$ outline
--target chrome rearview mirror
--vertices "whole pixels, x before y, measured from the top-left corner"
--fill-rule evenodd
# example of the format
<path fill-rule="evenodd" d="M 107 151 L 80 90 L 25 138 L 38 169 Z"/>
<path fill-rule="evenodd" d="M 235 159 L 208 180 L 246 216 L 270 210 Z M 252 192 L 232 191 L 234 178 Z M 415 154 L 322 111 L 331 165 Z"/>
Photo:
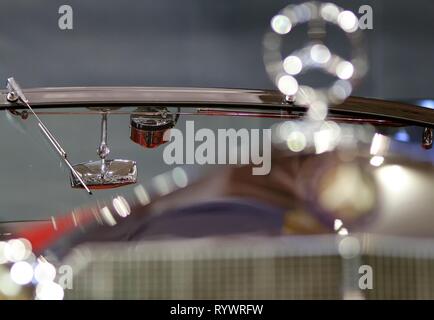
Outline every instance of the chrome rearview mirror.
<path fill-rule="evenodd" d="M 74 169 L 79 173 L 90 189 L 108 189 L 115 188 L 131 184 L 136 183 L 137 179 L 137 170 L 135 161 L 118 159 L 110 160 L 101 159 L 101 160 L 87 162 L 74 165 Z M 71 175 L 71 183 L 73 188 L 82 188 L 82 186 L 76 178 Z"/>
<path fill-rule="evenodd" d="M 136 162 L 131 160 L 116 159 L 110 160 L 106 158 L 110 152 L 107 143 L 107 109 L 98 109 L 103 112 L 101 122 L 101 141 L 97 152 L 100 158 L 100 160 L 77 164 L 73 166 L 75 170 L 90 189 L 110 189 L 136 183 L 137 179 L 137 171 Z M 71 184 L 73 188 L 82 188 L 82 185 L 75 175 L 71 175 Z"/>

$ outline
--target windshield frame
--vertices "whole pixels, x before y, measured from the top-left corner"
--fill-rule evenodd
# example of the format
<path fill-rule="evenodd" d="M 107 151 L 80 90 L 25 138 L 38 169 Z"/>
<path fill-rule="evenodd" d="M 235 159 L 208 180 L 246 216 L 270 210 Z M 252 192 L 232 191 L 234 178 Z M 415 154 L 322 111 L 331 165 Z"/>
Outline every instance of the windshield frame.
<path fill-rule="evenodd" d="M 289 113 L 305 113 L 308 108 L 290 102 L 279 91 L 271 90 L 209 88 L 144 87 L 59 87 L 57 88 L 37 88 L 24 90 L 33 108 L 38 109 L 71 108 L 101 106 L 164 106 L 191 107 L 247 108 L 251 109 L 285 111 Z M 361 97 L 350 96 L 342 104 L 329 106 L 329 114 L 360 118 L 371 118 L 398 122 L 404 125 L 413 125 L 434 128 L 434 110 L 406 103 Z M 6 91 L 0 91 L 0 110 L 8 110 L 23 109 L 27 107 L 20 102 L 8 102 Z"/>

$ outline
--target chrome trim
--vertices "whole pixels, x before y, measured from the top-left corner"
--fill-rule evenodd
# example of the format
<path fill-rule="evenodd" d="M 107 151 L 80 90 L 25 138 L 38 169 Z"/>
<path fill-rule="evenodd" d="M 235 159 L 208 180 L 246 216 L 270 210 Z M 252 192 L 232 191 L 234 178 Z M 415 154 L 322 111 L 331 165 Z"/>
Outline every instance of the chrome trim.
<path fill-rule="evenodd" d="M 178 88 L 128 87 L 60 87 L 58 88 L 47 88 L 25 89 L 26 95 L 32 102 L 33 108 L 68 108 L 96 106 L 137 106 L 156 105 L 185 107 L 192 106 L 230 107 L 268 109 L 283 109 L 289 112 L 306 111 L 304 107 L 288 104 L 280 92 L 267 90 L 229 89 L 199 88 Z M 375 99 L 356 97 L 349 97 L 344 103 L 330 107 L 330 113 L 352 116 L 367 116 L 398 121 L 411 125 L 434 127 L 434 110 L 403 103 Z M 0 95 L 0 109 L 18 109 L 26 107 L 19 103 L 12 103 L 7 100 L 7 92 L 2 91 Z"/>

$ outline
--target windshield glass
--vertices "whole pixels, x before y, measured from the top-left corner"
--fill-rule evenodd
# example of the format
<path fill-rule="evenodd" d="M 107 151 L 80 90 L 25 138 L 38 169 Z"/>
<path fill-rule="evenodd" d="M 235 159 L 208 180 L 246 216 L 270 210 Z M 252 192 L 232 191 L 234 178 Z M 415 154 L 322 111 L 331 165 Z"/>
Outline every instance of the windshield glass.
<path fill-rule="evenodd" d="M 127 186 L 117 189 L 95 191 L 92 196 L 81 190 L 71 188 L 69 171 L 38 130 L 37 122 L 31 115 L 26 121 L 2 110 L 0 135 L 9 138 L 1 140 L 2 160 L 0 186 L 4 191 L 0 205 L 0 221 L 17 220 L 46 219 L 53 215 L 59 215 L 75 207 L 101 199 L 106 199 L 115 194 L 131 194 L 136 185 Z M 100 143 L 101 116 L 99 112 L 92 111 L 86 108 L 60 109 L 39 112 L 41 118 L 68 154 L 69 161 L 74 164 L 100 159 L 96 151 Z M 147 184 L 156 176 L 172 169 L 174 164 L 167 164 L 163 156 L 165 145 L 152 148 L 141 145 L 131 140 L 131 125 L 130 112 L 137 108 L 124 108 L 121 113 L 119 110 L 108 116 L 108 137 L 107 142 L 110 149 L 109 159 L 126 159 L 136 161 L 138 172 L 137 184 Z M 193 135 L 202 128 L 207 128 L 217 133 L 217 129 L 268 128 L 277 120 L 271 119 L 184 115 L 175 126 L 185 134 L 186 121 L 190 121 L 190 128 L 193 127 Z M 195 163 L 190 165 L 200 172 L 212 169 L 208 166 Z M 187 147 L 184 142 L 184 155 Z M 58 116 L 58 112 L 66 114 Z"/>
<path fill-rule="evenodd" d="M 90 197 L 84 190 L 71 188 L 70 171 L 40 132 L 36 119 L 31 115 L 25 120 L 7 111 L 2 111 L 0 121 L 0 136 L 8 138 L 1 139 L 2 163 L 0 167 L 2 198 L 0 205 L 0 221 L 44 219 L 61 214 L 80 206 L 109 198 L 118 194 L 133 194 L 137 185 L 149 185 L 160 175 L 171 170 L 177 166 L 185 168 L 199 177 L 219 168 L 219 153 L 222 149 L 222 139 L 219 139 L 219 132 L 227 133 L 229 129 L 240 135 L 236 143 L 242 150 L 252 151 L 252 132 L 257 131 L 261 142 L 264 135 L 264 129 L 274 129 L 274 133 L 281 131 L 278 125 L 284 123 L 299 123 L 294 120 L 285 122 L 284 119 L 247 116 L 235 116 L 231 113 L 226 116 L 199 114 L 201 110 L 212 110 L 212 108 L 165 108 L 166 119 L 174 119 L 179 112 L 179 118 L 174 128 L 179 131 L 181 140 L 173 138 L 168 142 L 163 143 L 154 133 L 153 140 L 135 136 L 156 123 L 162 124 L 151 117 L 159 112 L 162 108 L 148 108 L 125 107 L 116 109 L 61 108 L 40 109 L 36 110 L 42 120 L 66 151 L 70 162 L 74 165 L 99 160 L 98 149 L 101 142 L 101 123 L 103 114 L 107 114 L 107 145 L 110 152 L 105 159 L 135 160 L 137 169 L 137 183 L 107 190 L 101 189 L 95 190 Z M 380 132 L 393 139 L 390 150 L 418 160 L 434 161 L 434 152 L 420 147 L 421 138 L 423 127 L 379 127 Z M 213 135 L 213 144 L 204 153 L 206 160 L 195 155 L 205 139 L 203 133 Z M 362 143 L 369 144 L 375 129 L 373 125 L 350 125 L 346 126 L 357 128 L 366 135 Z M 245 109 L 243 114 L 270 115 L 268 111 Z M 232 152 L 230 142 L 226 139 L 227 161 Z M 137 118 L 141 118 L 139 130 L 135 132 Z M 231 110 L 218 108 L 219 113 Z M 171 147 L 176 142 L 176 151 Z M 242 159 L 237 159 L 237 164 L 242 163 Z M 263 152 L 262 145 L 258 151 Z M 275 112 L 276 116 L 282 115 Z"/>

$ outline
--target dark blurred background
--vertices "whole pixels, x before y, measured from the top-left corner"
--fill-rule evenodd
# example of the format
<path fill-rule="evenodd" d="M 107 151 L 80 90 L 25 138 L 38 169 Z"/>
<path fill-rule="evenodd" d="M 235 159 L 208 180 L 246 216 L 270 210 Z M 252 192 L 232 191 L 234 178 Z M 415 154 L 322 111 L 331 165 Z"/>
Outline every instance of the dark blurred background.
<path fill-rule="evenodd" d="M 208 1 L 192 0 L 174 1 L 126 0 L 122 1 L 106 0 L 60 0 L 3 0 L 0 4 L 0 80 L 12 75 L 19 79 L 24 87 L 121 85 L 130 86 L 179 86 L 269 88 L 273 87 L 264 70 L 262 59 L 262 38 L 269 25 L 270 18 L 287 4 L 302 1 L 264 0 L 230 0 Z M 356 90 L 355 94 L 359 95 L 393 99 L 433 97 L 434 79 L 434 2 L 430 0 L 403 1 L 356 0 L 334 2 L 357 13 L 360 6 L 366 4 L 373 8 L 375 29 L 366 31 L 371 70 L 363 86 Z M 74 11 L 74 30 L 63 31 L 58 28 L 58 7 L 63 4 L 71 5 Z"/>
<path fill-rule="evenodd" d="M 13 75 L 24 88 L 60 86 L 178 86 L 252 88 L 274 88 L 264 69 L 262 54 L 263 35 L 268 30 L 271 17 L 287 4 L 301 1 L 265 0 L 223 0 L 213 1 L 195 0 L 173 1 L 126 0 L 122 1 L 106 0 L 49 0 L 1 0 L 0 5 L 0 82 Z M 354 95 L 400 100 L 434 98 L 434 1 L 430 0 L 336 1 L 338 5 L 358 13 L 359 6 L 367 4 L 373 7 L 374 30 L 366 30 L 370 70 L 363 84 L 355 90 Z M 59 161 L 46 147 L 34 121 L 23 122 L 25 130 L 16 130 L 2 111 L 0 118 L 0 221 L 40 218 L 63 213 L 90 200 L 82 191 L 70 189 L 67 170 L 59 170 Z M 74 163 L 97 159 L 96 150 L 99 140 L 99 117 L 45 116 L 44 120 L 69 153 L 70 160 Z M 112 152 L 110 157 L 137 160 L 139 171 L 139 183 L 147 183 L 155 176 L 170 169 L 162 160 L 162 147 L 147 151 L 129 140 L 129 118 L 125 117 L 109 117 L 109 142 Z M 270 127 L 271 121 L 257 119 L 245 120 L 213 117 L 198 119 L 197 126 L 214 128 Z M 63 3 L 73 7 L 73 30 L 62 31 L 58 28 L 59 8 Z M 97 192 L 93 199 L 105 199 L 118 192 L 131 192 L 131 186 L 121 190 Z M 302 33 L 291 32 L 291 42 L 299 44 L 307 38 Z M 332 42 L 337 51 L 348 45 L 344 40 Z M 184 128 L 185 116 L 177 127 Z M 417 133 L 417 144 L 421 134 Z"/>

